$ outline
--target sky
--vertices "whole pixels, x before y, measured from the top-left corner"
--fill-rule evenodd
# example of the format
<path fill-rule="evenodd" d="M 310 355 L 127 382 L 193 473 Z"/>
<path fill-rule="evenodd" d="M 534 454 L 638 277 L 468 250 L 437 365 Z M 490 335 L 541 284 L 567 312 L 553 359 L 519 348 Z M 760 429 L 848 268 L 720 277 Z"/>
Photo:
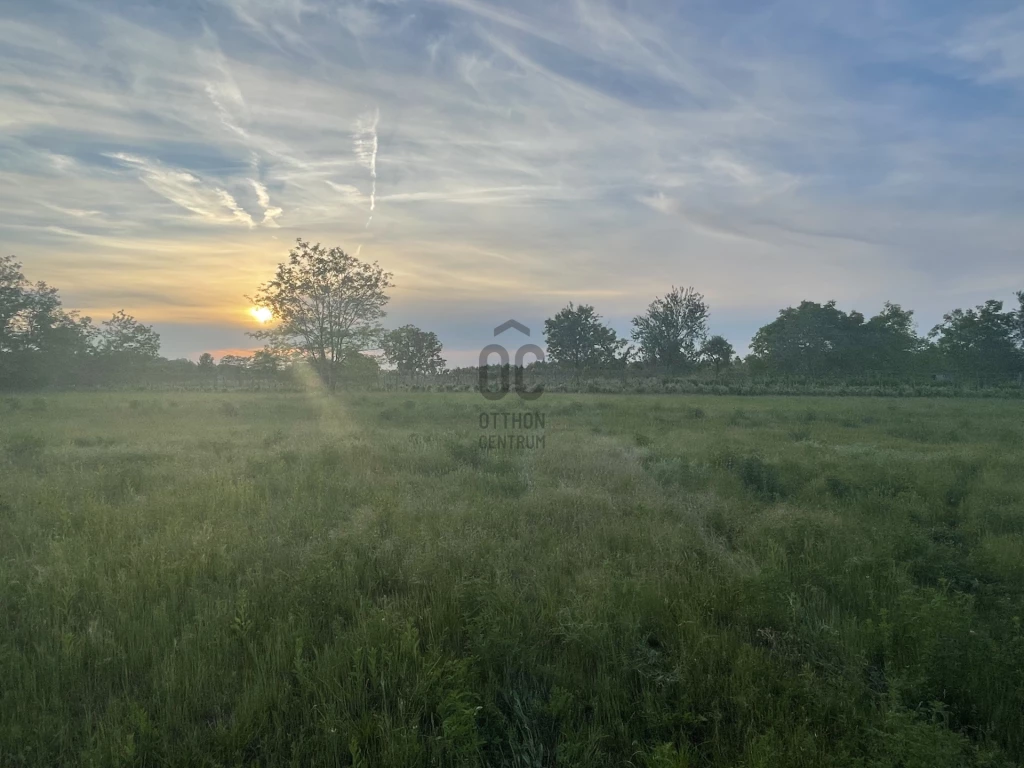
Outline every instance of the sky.
<path fill-rule="evenodd" d="M 569 302 L 592 304 L 622 334 L 653 299 L 675 286 L 695 286 L 711 305 L 711 328 L 743 350 L 756 329 L 801 300 L 830 301 L 872 315 L 888 300 L 916 310 L 920 330 L 927 331 L 945 311 L 1024 290 L 1024 12 L 1020 2 L 747 0 L 358 0 L 5 0 L 0 7 L 0 248 L 22 260 L 27 276 L 59 287 L 65 304 L 99 320 L 122 308 L 161 331 L 167 358 L 258 348 L 247 296 L 269 277 L 297 238 L 336 245 L 395 274 L 386 326 L 412 323 L 439 334 L 450 364 L 471 365 L 497 325 L 515 317 L 541 338 L 544 319 Z"/>

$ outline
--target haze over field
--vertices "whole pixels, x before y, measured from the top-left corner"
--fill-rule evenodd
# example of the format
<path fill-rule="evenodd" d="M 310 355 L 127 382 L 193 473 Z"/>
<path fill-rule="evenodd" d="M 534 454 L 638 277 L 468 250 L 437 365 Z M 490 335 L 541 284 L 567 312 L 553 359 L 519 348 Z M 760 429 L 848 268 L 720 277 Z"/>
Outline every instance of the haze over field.
<path fill-rule="evenodd" d="M 931 327 L 946 309 L 1008 295 L 1019 284 L 1024 118 L 1024 9 L 1010 2 L 776 3 L 656 2 L 487 3 L 482 0 L 332 3 L 301 0 L 210 0 L 196 4 L 43 2 L 6 4 L 0 32 L 0 232 L 5 252 L 18 254 L 30 277 L 60 285 L 66 304 L 100 317 L 122 308 L 157 325 L 168 358 L 257 346 L 243 334 L 254 325 L 243 296 L 264 280 L 298 236 L 339 245 L 396 273 L 388 325 L 414 322 L 439 333 L 451 364 L 471 364 L 493 325 L 513 316 L 534 327 L 569 300 L 594 303 L 619 330 L 670 282 L 699 286 L 713 307 L 715 328 L 742 347 L 780 308 L 807 298 L 875 312 L 887 298 L 915 308 L 922 328 Z"/>

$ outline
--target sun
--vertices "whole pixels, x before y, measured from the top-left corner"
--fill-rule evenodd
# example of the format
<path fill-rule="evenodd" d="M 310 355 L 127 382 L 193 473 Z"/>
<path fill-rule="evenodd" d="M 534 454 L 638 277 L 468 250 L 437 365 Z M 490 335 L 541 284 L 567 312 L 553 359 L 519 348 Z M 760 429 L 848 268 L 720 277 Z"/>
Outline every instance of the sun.
<path fill-rule="evenodd" d="M 264 324 L 273 319 L 273 313 L 269 308 L 263 307 L 253 307 L 250 311 L 250 313 L 259 323 Z"/>

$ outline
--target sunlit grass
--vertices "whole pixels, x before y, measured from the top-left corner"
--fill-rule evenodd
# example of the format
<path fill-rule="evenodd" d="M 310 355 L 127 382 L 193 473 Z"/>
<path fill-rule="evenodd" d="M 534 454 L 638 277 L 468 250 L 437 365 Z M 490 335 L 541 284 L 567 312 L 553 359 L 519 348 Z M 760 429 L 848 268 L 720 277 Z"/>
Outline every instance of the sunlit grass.
<path fill-rule="evenodd" d="M 544 449 L 507 454 L 480 451 L 479 412 L 521 409 L 511 398 L 496 406 L 475 395 L 330 395 L 311 378 L 304 394 L 58 395 L 0 400 L 0 765 L 705 765 L 1012 765 L 1024 758 L 1024 436 L 1017 404 L 998 401 L 546 395 L 528 407 L 546 413 Z"/>

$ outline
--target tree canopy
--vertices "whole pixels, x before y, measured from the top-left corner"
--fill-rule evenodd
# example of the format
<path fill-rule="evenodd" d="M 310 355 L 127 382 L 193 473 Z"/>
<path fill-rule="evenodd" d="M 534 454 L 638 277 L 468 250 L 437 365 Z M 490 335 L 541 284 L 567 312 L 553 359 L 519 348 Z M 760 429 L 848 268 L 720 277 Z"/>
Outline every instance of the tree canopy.
<path fill-rule="evenodd" d="M 732 345 L 722 335 L 714 335 L 709 338 L 703 346 L 700 353 L 701 359 L 711 365 L 714 369 L 716 375 L 720 373 L 721 369 L 729 366 L 732 362 L 735 355 L 735 351 Z"/>
<path fill-rule="evenodd" d="M 100 352 L 133 362 L 139 362 L 158 359 L 160 350 L 160 335 L 150 326 L 144 325 L 120 309 L 108 320 L 103 323 L 98 335 L 98 348 Z"/>
<path fill-rule="evenodd" d="M 435 374 L 444 369 L 445 361 L 441 356 L 442 345 L 435 333 L 422 330 L 413 325 L 409 324 L 383 334 L 381 339 L 382 349 L 386 360 L 402 374 Z"/>
<path fill-rule="evenodd" d="M 21 264 L 12 256 L 0 257 L 0 388 L 38 387 L 59 382 L 68 377 L 80 359 L 94 351 L 91 345 L 96 333 L 89 318 L 79 316 L 77 312 L 64 310 L 57 290 L 43 282 L 31 283 L 24 276 Z"/>
<path fill-rule="evenodd" d="M 570 302 L 567 306 L 545 321 L 545 336 L 548 359 L 555 363 L 569 366 L 577 371 L 584 369 L 613 365 L 620 361 L 617 353 L 626 345 L 626 340 L 619 338 L 614 330 L 601 322 L 601 316 L 597 314 L 593 306 L 584 304 L 577 307 Z"/>
<path fill-rule="evenodd" d="M 682 371 L 695 367 L 699 361 L 699 352 L 707 336 L 709 309 L 703 295 L 691 287 L 684 289 L 673 287 L 669 293 L 653 301 L 649 306 L 646 313 L 633 319 L 633 339 L 638 342 L 640 356 L 647 363 L 657 365 L 671 371 Z"/>
<path fill-rule="evenodd" d="M 945 361 L 959 374 L 986 377 L 1003 377 L 1019 373 L 1022 368 L 1022 353 L 1018 340 L 1022 318 L 1018 312 L 1003 310 L 1003 301 L 989 300 L 983 304 L 966 310 L 958 309 L 944 315 L 942 322 L 934 327 L 928 336 L 935 340 L 936 349 Z"/>
<path fill-rule="evenodd" d="M 759 329 L 751 343 L 751 350 L 757 362 L 768 372 L 812 377 L 846 375 L 872 372 L 894 374 L 909 372 L 913 354 L 921 348 L 921 340 L 915 332 L 912 312 L 903 310 L 898 304 L 886 303 L 880 313 L 869 320 L 855 310 L 848 313 L 837 308 L 835 300 L 822 304 L 804 300 L 797 306 L 781 310 L 775 320 Z"/>
<path fill-rule="evenodd" d="M 353 355 L 376 347 L 382 330 L 378 321 L 384 317 L 392 275 L 375 263 L 369 264 L 347 254 L 339 247 L 328 248 L 298 239 L 287 260 L 278 265 L 274 278 L 260 286 L 252 300 L 256 306 L 271 310 L 275 323 L 273 327 L 250 334 L 284 349 L 290 349 L 310 360 L 329 384 L 333 385 L 337 367 Z"/>

